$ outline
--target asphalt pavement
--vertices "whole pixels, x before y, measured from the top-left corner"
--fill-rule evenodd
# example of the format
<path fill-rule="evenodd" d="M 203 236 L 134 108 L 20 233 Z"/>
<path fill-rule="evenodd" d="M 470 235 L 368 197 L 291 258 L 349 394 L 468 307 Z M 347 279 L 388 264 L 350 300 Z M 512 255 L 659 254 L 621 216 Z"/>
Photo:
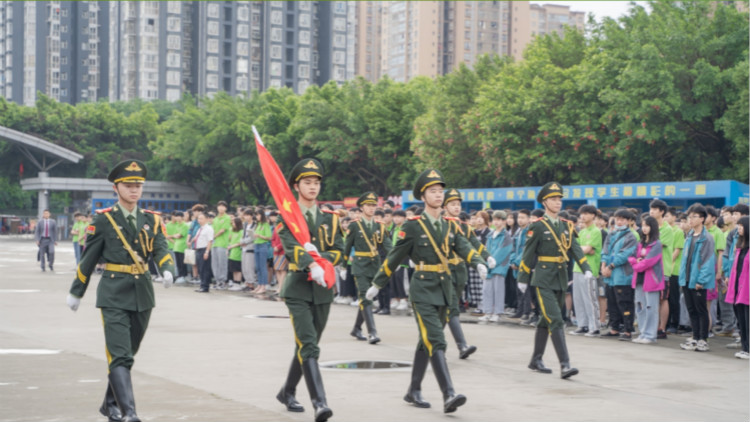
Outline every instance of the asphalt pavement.
<path fill-rule="evenodd" d="M 456 390 L 468 397 L 467 404 L 451 415 L 443 415 L 441 394 L 431 370 L 424 379 L 423 396 L 434 405 L 429 409 L 416 409 L 402 400 L 410 379 L 410 368 L 322 370 L 329 405 L 335 412 L 331 421 L 428 421 L 442 420 L 485 421 L 750 421 L 749 396 L 750 364 L 733 357 L 736 350 L 726 348 L 731 338 L 711 338 L 711 352 L 685 352 L 678 347 L 683 337 L 673 336 L 654 345 L 642 345 L 601 338 L 567 336 L 572 363 L 581 373 L 567 381 L 559 378 L 559 366 L 550 342 L 543 361 L 555 371 L 550 375 L 533 373 L 526 367 L 532 349 L 533 329 L 508 323 L 479 324 L 470 316 L 462 315 L 467 340 L 479 348 L 468 360 L 459 360 L 455 345 L 447 329 L 449 366 Z M 312 407 L 303 381 L 296 395 L 307 411 L 291 414 L 275 399 L 293 354 L 293 333 L 283 302 L 255 298 L 246 293 L 222 291 L 198 295 L 191 286 L 175 286 L 170 289 L 155 285 L 157 304 L 132 372 L 138 413 L 144 422 L 167 421 L 243 422 L 248 421 L 312 421 Z M 59 242 L 54 272 L 41 272 L 36 259 L 36 246 L 30 239 L 0 238 L 0 421 L 106 421 L 98 412 L 106 387 L 106 361 L 100 311 L 94 306 L 98 276 L 94 276 L 78 312 L 69 311 L 64 301 L 75 274 L 72 244 Z M 353 361 L 411 362 L 417 339 L 415 319 L 406 315 L 375 316 L 382 343 L 373 346 L 348 336 L 357 310 L 349 305 L 333 305 L 321 345 L 321 365 Z"/>

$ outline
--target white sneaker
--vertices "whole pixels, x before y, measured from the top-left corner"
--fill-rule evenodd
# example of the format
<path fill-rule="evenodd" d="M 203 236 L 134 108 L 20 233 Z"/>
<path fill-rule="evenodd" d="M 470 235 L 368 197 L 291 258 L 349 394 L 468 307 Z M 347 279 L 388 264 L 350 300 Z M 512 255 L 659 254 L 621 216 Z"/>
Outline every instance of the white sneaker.
<path fill-rule="evenodd" d="M 750 359 L 750 355 L 749 353 L 744 351 L 742 351 L 735 353 L 735 357 L 740 359 L 744 359 L 746 360 Z"/>
<path fill-rule="evenodd" d="M 404 311 L 409 309 L 408 299 L 400 299 L 399 303 L 396 307 L 396 310 L 400 311 Z"/>
<path fill-rule="evenodd" d="M 229 286 L 228 290 L 231 291 L 241 291 L 243 288 L 241 284 L 233 284 Z"/>
<path fill-rule="evenodd" d="M 491 316 L 490 314 L 486 314 L 483 316 L 478 318 L 478 321 L 482 322 L 486 322 L 490 321 Z"/>
<path fill-rule="evenodd" d="M 179 277 L 175 280 L 175 284 L 185 284 L 187 283 L 184 277 Z"/>
<path fill-rule="evenodd" d="M 494 314 L 489 318 L 489 322 L 491 322 L 495 323 L 499 322 L 500 318 L 500 316 L 496 314 Z"/>
<path fill-rule="evenodd" d="M 358 306 L 359 304 L 359 303 L 358 299 L 354 299 L 349 303 L 351 307 L 352 306 Z"/>
<path fill-rule="evenodd" d="M 697 343 L 692 337 L 687 339 L 685 343 L 680 344 L 680 347 L 684 350 L 694 351 L 697 347 Z"/>
<path fill-rule="evenodd" d="M 705 352 L 710 350 L 708 343 L 704 340 L 699 340 L 695 349 L 695 350 L 701 352 Z"/>

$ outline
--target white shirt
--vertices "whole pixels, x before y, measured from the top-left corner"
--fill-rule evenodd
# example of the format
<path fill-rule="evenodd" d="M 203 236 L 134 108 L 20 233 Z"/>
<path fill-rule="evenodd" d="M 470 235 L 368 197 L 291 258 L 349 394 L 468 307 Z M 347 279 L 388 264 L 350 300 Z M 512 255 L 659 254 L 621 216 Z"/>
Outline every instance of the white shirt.
<path fill-rule="evenodd" d="M 208 224 L 204 224 L 206 225 L 201 226 L 198 231 L 196 235 L 195 242 L 195 249 L 202 249 L 207 247 L 209 243 L 213 241 L 214 237 L 214 229 Z"/>

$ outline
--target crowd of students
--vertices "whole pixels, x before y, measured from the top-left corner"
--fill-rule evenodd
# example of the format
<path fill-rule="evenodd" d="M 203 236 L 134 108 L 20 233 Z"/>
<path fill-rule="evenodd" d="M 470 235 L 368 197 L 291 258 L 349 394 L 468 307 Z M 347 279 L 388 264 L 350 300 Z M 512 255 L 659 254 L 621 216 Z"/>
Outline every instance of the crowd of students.
<path fill-rule="evenodd" d="M 575 327 L 569 334 L 591 337 L 609 337 L 640 344 L 649 344 L 676 334 L 689 335 L 680 348 L 704 352 L 710 350 L 709 339 L 715 335 L 737 337 L 728 347 L 740 348 L 735 357 L 748 360 L 748 312 L 750 301 L 748 286 L 748 206 L 744 204 L 717 208 L 695 204 L 682 212 L 657 199 L 652 201 L 648 212 L 622 208 L 608 214 L 589 205 L 563 211 L 560 216 L 576 223 L 578 240 L 596 277 L 595 281 L 587 281 L 577 264 L 568 265 L 569 281 L 566 299 L 566 321 Z M 165 216 L 167 237 L 176 265 L 176 284 L 199 284 L 196 292 L 205 293 L 211 289 L 249 292 L 256 295 L 276 294 L 281 288 L 288 266 L 276 229 L 278 213 L 272 206 L 237 207 L 231 214 L 225 201 L 219 201 L 213 210 L 206 205 L 196 205 L 186 212 L 177 211 Z M 534 326 L 539 317 L 536 300 L 530 289 L 520 290 L 516 282 L 529 223 L 544 214 L 542 210 L 487 210 L 460 213 L 459 219 L 469 224 L 497 264 L 483 280 L 471 266 L 466 291 L 458 292 L 462 311 L 470 312 L 482 322 L 515 322 Z M 380 290 L 377 314 L 390 315 L 392 310 L 409 313 L 408 294 L 413 263 L 403 262 L 386 289 Z M 397 211 L 388 200 L 375 214 L 375 220 L 384 223 L 394 245 L 399 227 L 410 217 L 421 214 L 422 209 L 416 206 Z M 337 275 L 335 303 L 357 306 L 357 292 L 351 272 L 343 265 Z M 86 216 L 80 215 L 74 229 L 74 247 L 78 251 L 85 246 Z M 360 218 L 360 209 L 337 209 L 345 236 L 350 223 Z"/>

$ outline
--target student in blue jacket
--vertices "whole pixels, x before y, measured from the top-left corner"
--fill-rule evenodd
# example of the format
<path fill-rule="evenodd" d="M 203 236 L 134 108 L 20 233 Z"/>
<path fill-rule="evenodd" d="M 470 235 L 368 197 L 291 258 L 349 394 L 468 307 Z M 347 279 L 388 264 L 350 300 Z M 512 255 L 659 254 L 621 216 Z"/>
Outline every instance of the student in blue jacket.
<path fill-rule="evenodd" d="M 613 230 L 607 237 L 601 256 L 601 273 L 607 286 L 607 307 L 609 314 L 609 332 L 601 336 L 606 337 L 617 337 L 621 340 L 628 341 L 632 340 L 634 309 L 634 290 L 631 285 L 633 270 L 627 258 L 635 255 L 638 241 L 629 227 L 631 221 L 635 221 L 635 215 L 625 209 L 619 209 L 614 213 L 615 225 Z"/>
<path fill-rule="evenodd" d="M 680 345 L 683 350 L 709 351 L 708 338 L 709 314 L 707 306 L 707 292 L 715 287 L 716 265 L 716 256 L 713 236 L 705 229 L 704 224 L 707 214 L 706 208 L 699 204 L 694 204 L 688 210 L 688 223 L 690 230 L 685 238 L 679 278 L 679 284 L 682 289 L 686 306 L 691 322 L 693 336 Z"/>

